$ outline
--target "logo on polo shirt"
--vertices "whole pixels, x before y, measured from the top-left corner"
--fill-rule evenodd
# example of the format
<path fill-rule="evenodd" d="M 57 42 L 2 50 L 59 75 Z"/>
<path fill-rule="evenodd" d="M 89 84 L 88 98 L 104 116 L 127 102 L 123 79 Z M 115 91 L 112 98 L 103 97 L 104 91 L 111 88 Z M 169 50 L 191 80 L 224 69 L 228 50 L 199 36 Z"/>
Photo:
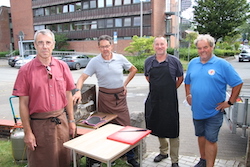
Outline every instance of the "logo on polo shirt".
<path fill-rule="evenodd" d="M 214 69 L 210 69 L 208 72 L 209 75 L 214 75 L 215 74 L 215 70 Z"/>

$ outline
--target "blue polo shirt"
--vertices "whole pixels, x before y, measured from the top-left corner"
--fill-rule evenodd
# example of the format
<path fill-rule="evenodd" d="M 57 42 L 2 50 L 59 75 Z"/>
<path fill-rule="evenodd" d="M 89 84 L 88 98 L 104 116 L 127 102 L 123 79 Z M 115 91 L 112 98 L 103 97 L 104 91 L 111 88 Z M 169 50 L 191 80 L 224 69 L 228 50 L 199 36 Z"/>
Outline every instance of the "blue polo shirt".
<path fill-rule="evenodd" d="M 190 89 L 192 97 L 192 106 L 191 106 L 193 114 L 193 119 L 205 119 L 216 115 L 219 111 L 216 110 L 218 103 L 225 101 L 226 95 L 226 91 L 227 85 L 234 87 L 242 83 L 242 80 L 232 66 L 225 60 L 214 55 L 213 55 L 211 59 L 205 64 L 201 63 L 200 57 L 195 58 L 190 61 L 184 82 L 189 85 L 190 85 Z"/>

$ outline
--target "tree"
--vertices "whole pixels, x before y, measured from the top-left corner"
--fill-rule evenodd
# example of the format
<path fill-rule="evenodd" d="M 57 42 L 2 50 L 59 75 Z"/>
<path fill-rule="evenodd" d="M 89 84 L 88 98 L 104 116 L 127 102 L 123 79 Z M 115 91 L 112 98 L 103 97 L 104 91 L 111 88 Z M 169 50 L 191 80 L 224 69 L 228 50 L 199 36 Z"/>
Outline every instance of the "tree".
<path fill-rule="evenodd" d="M 127 46 L 124 50 L 130 54 L 134 55 L 143 56 L 153 55 L 154 53 L 153 47 L 153 43 L 154 37 L 147 38 L 145 37 L 139 37 L 135 35 L 136 36 L 133 36 L 132 40 L 133 40 L 128 47 Z"/>
<path fill-rule="evenodd" d="M 247 14 L 250 10 L 249 9 L 249 5 L 246 0 L 195 0 L 196 4 L 194 7 L 194 24 L 196 24 L 196 28 L 195 30 L 199 32 L 201 34 L 209 34 L 214 37 L 216 41 L 220 38 L 224 38 L 225 36 L 229 36 L 237 34 L 237 27 L 238 27 L 246 22 L 247 18 L 249 18 L 249 15 Z"/>
<path fill-rule="evenodd" d="M 61 50 L 65 48 L 63 47 L 67 47 L 69 44 L 67 42 L 68 39 L 66 35 L 64 34 L 55 34 L 55 39 L 56 43 L 55 48 L 57 50 Z"/>

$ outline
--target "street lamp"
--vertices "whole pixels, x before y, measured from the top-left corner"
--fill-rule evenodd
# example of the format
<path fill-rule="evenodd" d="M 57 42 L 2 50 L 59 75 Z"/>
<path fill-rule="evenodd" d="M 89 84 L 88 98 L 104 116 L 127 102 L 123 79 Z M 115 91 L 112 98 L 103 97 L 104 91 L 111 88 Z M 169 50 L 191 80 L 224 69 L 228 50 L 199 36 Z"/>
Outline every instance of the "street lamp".
<path fill-rule="evenodd" d="M 144 36 L 143 35 L 143 2 L 146 0 L 140 0 L 140 37 Z"/>

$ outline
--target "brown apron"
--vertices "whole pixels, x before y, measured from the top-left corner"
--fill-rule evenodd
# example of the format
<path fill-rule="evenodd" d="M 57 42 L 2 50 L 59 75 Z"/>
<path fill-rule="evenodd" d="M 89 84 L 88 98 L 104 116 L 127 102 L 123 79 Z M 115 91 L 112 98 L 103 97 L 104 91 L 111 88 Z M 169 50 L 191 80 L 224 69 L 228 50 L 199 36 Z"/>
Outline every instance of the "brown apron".
<path fill-rule="evenodd" d="M 98 100 L 98 111 L 106 113 L 115 114 L 119 116 L 115 119 L 111 121 L 111 123 L 118 124 L 124 126 L 129 126 L 130 124 L 130 118 L 127 103 L 126 99 L 126 95 L 123 94 L 124 90 L 124 88 L 123 87 L 115 89 L 109 89 L 101 87 L 99 87 Z"/>
<path fill-rule="evenodd" d="M 66 114 L 63 110 L 58 110 L 60 111 L 56 111 L 41 113 L 35 113 L 31 115 L 31 128 L 36 138 L 37 148 L 36 146 L 35 151 L 27 150 L 28 162 L 29 167 L 70 167 L 70 150 L 64 147 L 63 143 L 69 140 L 69 129 Z M 50 117 L 55 117 L 53 118 Z"/>

